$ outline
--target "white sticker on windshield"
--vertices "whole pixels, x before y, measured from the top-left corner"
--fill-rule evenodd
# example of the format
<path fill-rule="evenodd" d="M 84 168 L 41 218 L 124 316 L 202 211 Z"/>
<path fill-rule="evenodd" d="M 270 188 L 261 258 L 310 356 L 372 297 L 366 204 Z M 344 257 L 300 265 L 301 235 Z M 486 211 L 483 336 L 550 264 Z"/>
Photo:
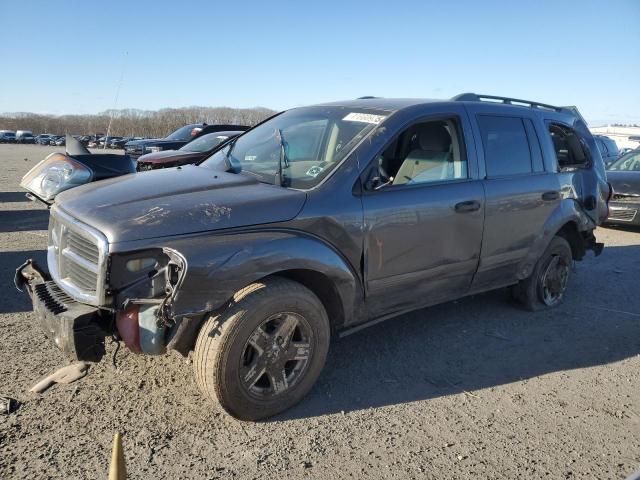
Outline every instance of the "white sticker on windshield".
<path fill-rule="evenodd" d="M 385 116 L 372 114 L 360 113 L 352 112 L 347 115 L 342 119 L 345 121 L 359 122 L 363 123 L 378 124 L 382 122 L 385 118 Z"/>

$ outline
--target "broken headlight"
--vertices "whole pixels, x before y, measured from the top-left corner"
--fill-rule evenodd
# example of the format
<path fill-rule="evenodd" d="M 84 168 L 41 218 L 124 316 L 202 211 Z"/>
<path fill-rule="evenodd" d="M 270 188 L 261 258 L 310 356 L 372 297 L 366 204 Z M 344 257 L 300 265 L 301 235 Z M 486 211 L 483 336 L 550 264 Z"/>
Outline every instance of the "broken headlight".
<path fill-rule="evenodd" d="M 66 155 L 59 153 L 53 153 L 40 162 L 23 177 L 20 186 L 31 192 L 44 201 L 52 201 L 57 194 L 70 188 L 90 182 L 94 173 L 81 163 Z"/>

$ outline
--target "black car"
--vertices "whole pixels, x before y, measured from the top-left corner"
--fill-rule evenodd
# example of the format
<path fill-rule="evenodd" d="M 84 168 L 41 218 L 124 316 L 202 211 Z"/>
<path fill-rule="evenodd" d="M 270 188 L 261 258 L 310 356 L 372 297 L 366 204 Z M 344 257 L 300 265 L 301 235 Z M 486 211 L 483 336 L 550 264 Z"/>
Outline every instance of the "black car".
<path fill-rule="evenodd" d="M 613 197 L 609 205 L 610 212 L 606 223 L 613 224 L 640 226 L 640 149 L 636 149 L 620 158 L 608 167 L 607 172 L 607 178 L 613 187 L 614 192 Z"/>
<path fill-rule="evenodd" d="M 135 139 L 133 138 L 135 137 L 112 137 L 108 144 L 108 148 L 115 149 L 124 149 L 125 144 Z"/>
<path fill-rule="evenodd" d="M 346 335 L 399 314 L 495 288 L 510 287 L 515 298 L 531 311 L 554 307 L 563 301 L 574 261 L 582 259 L 590 249 L 598 256 L 604 245 L 595 241 L 594 230 L 606 217 L 610 191 L 601 155 L 578 109 L 500 97 L 464 94 L 447 101 L 369 98 L 297 108 L 279 114 L 230 141 L 201 164 L 145 172 L 81 186 L 61 193 L 52 207 L 47 255 L 48 273 L 30 261 L 19 267 L 14 282 L 30 292 L 36 317 L 54 343 L 73 358 L 98 360 L 104 353 L 104 336 L 119 338 L 134 352 L 157 356 L 172 348 L 186 355 L 192 350 L 196 381 L 203 393 L 240 419 L 259 419 L 281 412 L 301 400 L 314 384 L 323 367 L 332 337 Z"/>
<path fill-rule="evenodd" d="M 199 135 L 219 131 L 227 131 L 231 130 L 242 131 L 246 130 L 250 127 L 239 125 L 208 125 L 205 123 L 193 124 L 184 126 L 173 132 L 163 139 L 147 139 L 130 141 L 125 144 L 125 153 L 135 160 L 142 155 L 149 153 L 167 150 L 175 150 L 181 147 Z"/>

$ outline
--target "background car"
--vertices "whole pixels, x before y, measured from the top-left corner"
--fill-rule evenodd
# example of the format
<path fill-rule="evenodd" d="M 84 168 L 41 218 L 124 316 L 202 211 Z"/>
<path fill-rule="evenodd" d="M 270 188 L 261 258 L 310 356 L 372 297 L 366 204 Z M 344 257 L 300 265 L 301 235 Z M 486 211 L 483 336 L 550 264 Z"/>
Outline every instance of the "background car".
<path fill-rule="evenodd" d="M 109 141 L 108 148 L 115 149 L 124 149 L 124 145 L 128 142 L 134 139 L 132 138 L 134 137 L 111 137 L 113 138 Z"/>
<path fill-rule="evenodd" d="M 601 135 L 593 135 L 604 162 L 606 166 L 612 164 L 620 155 L 619 150 L 615 141 L 608 137 Z"/>
<path fill-rule="evenodd" d="M 15 143 L 16 141 L 16 136 L 15 132 L 8 130 L 0 130 L 0 143 Z"/>
<path fill-rule="evenodd" d="M 222 144 L 228 140 L 234 138 L 243 133 L 243 131 L 220 131 L 201 135 L 197 137 L 177 150 L 167 150 L 148 154 L 138 157 L 136 171 L 142 171 L 162 168 L 166 168 L 189 164 L 193 164 L 205 159 Z"/>
<path fill-rule="evenodd" d="M 56 145 L 54 146 L 64 146 L 66 143 L 65 136 L 60 136 L 56 138 L 55 142 L 52 142 Z"/>
<path fill-rule="evenodd" d="M 102 142 L 102 144 L 103 144 L 105 137 L 96 135 L 88 142 L 88 147 L 91 148 L 99 148 Z"/>
<path fill-rule="evenodd" d="M 246 131 L 249 127 L 241 125 L 208 125 L 204 123 L 190 124 L 178 129 L 163 139 L 148 139 L 131 141 L 125 144 L 125 153 L 135 160 L 143 154 L 167 150 L 174 150 L 181 147 L 196 137 L 203 134 L 219 131 Z"/>
<path fill-rule="evenodd" d="M 640 177 L 640 149 L 636 149 L 620 158 L 609 166 L 607 170 L 607 179 L 613 187 L 614 193 L 609 205 L 609 215 L 606 221 L 609 224 L 625 224 L 629 225 L 640 226 Z"/>
<path fill-rule="evenodd" d="M 48 145 L 50 140 L 52 136 L 51 134 L 41 134 L 37 136 L 34 138 L 36 144 L 43 145 Z"/>
<path fill-rule="evenodd" d="M 34 137 L 32 131 L 28 130 L 20 130 L 16 131 L 16 142 L 19 143 L 26 144 L 30 143 L 34 143 Z"/>

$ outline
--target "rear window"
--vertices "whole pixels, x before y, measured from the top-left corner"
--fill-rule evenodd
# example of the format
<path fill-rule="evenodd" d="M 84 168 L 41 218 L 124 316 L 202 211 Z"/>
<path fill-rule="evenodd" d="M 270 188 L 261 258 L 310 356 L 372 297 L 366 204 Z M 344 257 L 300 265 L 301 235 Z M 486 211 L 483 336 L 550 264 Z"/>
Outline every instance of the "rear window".
<path fill-rule="evenodd" d="M 510 117 L 486 115 L 479 115 L 478 119 L 484 151 L 487 177 L 499 177 L 532 173 L 532 159 L 523 119 L 516 117 Z"/>

